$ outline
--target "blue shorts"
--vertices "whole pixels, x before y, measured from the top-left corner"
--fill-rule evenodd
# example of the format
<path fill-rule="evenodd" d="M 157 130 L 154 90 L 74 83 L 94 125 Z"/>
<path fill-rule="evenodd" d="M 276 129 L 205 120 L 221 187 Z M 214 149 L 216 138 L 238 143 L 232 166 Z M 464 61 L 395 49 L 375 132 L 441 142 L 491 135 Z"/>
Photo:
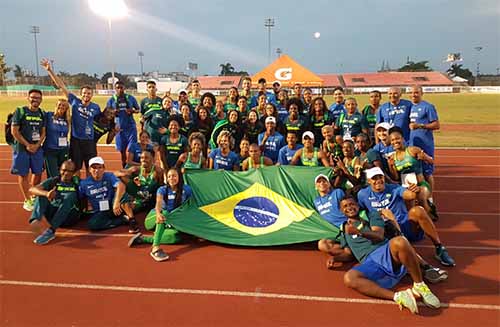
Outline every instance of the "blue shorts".
<path fill-rule="evenodd" d="M 37 152 L 33 154 L 29 152 L 24 150 L 18 151 L 13 151 L 13 156 L 11 172 L 12 175 L 27 176 L 29 173 L 30 169 L 33 174 L 37 175 L 42 173 L 43 171 L 44 160 L 43 149 L 39 148 Z"/>
<path fill-rule="evenodd" d="M 423 173 L 426 177 L 427 176 L 433 175 L 434 169 L 434 164 L 429 164 L 425 162 L 422 162 L 422 167 Z"/>
<path fill-rule="evenodd" d="M 132 128 L 128 128 L 130 129 L 123 130 L 118 133 L 115 138 L 116 145 L 116 149 L 120 151 L 120 152 L 125 151 L 127 150 L 130 144 L 137 143 L 137 130 L 134 125 L 134 127 Z"/>
<path fill-rule="evenodd" d="M 395 272 L 392 265 L 392 259 L 390 251 L 389 242 L 381 246 L 368 255 L 364 262 L 352 268 L 362 273 L 364 277 L 376 283 L 382 288 L 391 289 L 405 276 L 407 272 L 406 268 L 402 264 L 399 270 Z"/>
<path fill-rule="evenodd" d="M 424 238 L 425 235 L 423 230 L 419 228 L 419 231 L 415 233 L 412 229 L 411 223 L 408 217 L 404 223 L 400 224 L 401 232 L 407 239 L 410 243 L 412 243 L 420 241 Z"/>

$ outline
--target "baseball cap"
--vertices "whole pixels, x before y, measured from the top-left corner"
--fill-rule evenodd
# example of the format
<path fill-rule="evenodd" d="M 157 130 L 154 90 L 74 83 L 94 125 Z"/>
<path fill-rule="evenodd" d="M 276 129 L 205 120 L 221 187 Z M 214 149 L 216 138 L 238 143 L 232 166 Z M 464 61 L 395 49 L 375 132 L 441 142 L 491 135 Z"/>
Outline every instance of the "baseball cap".
<path fill-rule="evenodd" d="M 186 90 L 185 89 L 181 89 L 181 91 L 180 89 L 178 94 L 187 94 Z"/>
<path fill-rule="evenodd" d="M 377 123 L 375 130 L 379 129 L 377 128 L 382 128 L 388 131 L 389 129 L 393 127 L 394 126 L 386 122 L 382 122 L 378 124 Z"/>
<path fill-rule="evenodd" d="M 324 174 L 320 174 L 316 176 L 314 180 L 315 183 L 317 183 L 319 179 L 323 178 L 327 180 L 328 182 L 329 180 L 328 176 L 327 176 Z"/>
<path fill-rule="evenodd" d="M 271 116 L 270 116 L 266 118 L 265 121 L 266 124 L 270 122 L 271 123 L 272 123 L 276 124 L 276 120 L 275 117 Z"/>
<path fill-rule="evenodd" d="M 104 165 L 104 161 L 102 157 L 97 156 L 92 158 L 89 161 L 89 167 L 93 165 L 94 164 L 99 164 Z"/>
<path fill-rule="evenodd" d="M 377 167 L 375 167 L 365 170 L 366 176 L 368 179 L 372 179 L 375 176 L 380 175 L 384 175 L 384 173 L 381 168 Z"/>
<path fill-rule="evenodd" d="M 311 131 L 307 131 L 303 133 L 302 138 L 303 139 L 305 139 L 305 137 L 308 137 L 313 140 L 315 139 L 314 135 Z"/>

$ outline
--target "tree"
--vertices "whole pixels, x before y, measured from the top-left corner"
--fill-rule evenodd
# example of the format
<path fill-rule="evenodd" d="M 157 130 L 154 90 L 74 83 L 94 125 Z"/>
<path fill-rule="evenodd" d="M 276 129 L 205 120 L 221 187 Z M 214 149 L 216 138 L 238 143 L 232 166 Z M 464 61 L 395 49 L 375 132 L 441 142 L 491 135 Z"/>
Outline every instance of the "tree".
<path fill-rule="evenodd" d="M 121 74 L 117 72 L 114 73 L 116 79 L 123 82 L 124 83 L 126 88 L 133 88 L 135 87 L 135 83 L 129 81 L 127 77 L 127 76 Z M 105 85 L 107 85 L 108 81 L 109 78 L 113 76 L 112 75 L 111 72 L 107 72 L 101 77 L 100 81 Z"/>
<path fill-rule="evenodd" d="M 462 68 L 462 64 L 452 64 L 450 68 L 447 71 L 448 75 L 452 76 L 453 77 L 458 76 L 468 80 L 471 81 L 473 80 L 473 74 L 470 70 L 466 68 Z"/>
<path fill-rule="evenodd" d="M 225 63 L 227 64 L 220 64 L 219 67 L 221 67 L 221 71 L 219 75 L 220 76 L 247 76 L 249 75 L 248 72 L 244 71 L 236 71 L 234 67 L 229 63 Z"/>
<path fill-rule="evenodd" d="M 428 61 L 422 61 L 418 62 L 408 61 L 405 65 L 398 69 L 399 72 L 422 72 L 433 71 L 431 70 L 433 69 L 428 66 Z"/>
<path fill-rule="evenodd" d="M 6 74 L 10 71 L 11 71 L 11 68 L 7 66 L 5 60 L 5 56 L 2 54 L 0 54 L 0 85 L 4 85 L 4 83 L 6 78 Z"/>
<path fill-rule="evenodd" d="M 16 83 L 18 83 L 22 84 L 24 81 L 24 72 L 21 66 L 20 66 L 16 64 L 14 67 L 14 70 L 13 70 L 16 81 Z"/>

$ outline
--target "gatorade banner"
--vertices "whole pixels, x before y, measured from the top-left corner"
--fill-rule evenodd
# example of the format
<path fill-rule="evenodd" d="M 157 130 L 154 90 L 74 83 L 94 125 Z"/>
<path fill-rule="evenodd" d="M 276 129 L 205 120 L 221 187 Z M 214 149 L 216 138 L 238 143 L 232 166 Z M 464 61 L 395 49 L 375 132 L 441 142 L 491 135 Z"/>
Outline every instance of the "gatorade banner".
<path fill-rule="evenodd" d="M 193 197 L 179 208 L 168 215 L 167 221 L 179 230 L 211 241 L 236 245 L 255 246 L 265 246 L 297 243 L 335 237 L 339 229 L 321 218 L 314 208 L 313 201 L 318 195 L 314 183 L 314 177 L 321 173 L 331 175 L 331 168 L 319 167 L 273 166 L 244 172 L 214 171 L 189 171 L 185 176 L 185 182 L 192 187 Z"/>

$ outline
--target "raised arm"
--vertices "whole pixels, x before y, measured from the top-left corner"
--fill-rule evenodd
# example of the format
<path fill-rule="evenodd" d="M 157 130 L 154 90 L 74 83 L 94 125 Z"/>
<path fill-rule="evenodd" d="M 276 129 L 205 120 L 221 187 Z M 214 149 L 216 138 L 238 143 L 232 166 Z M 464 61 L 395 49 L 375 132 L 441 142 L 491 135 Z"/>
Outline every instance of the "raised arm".
<path fill-rule="evenodd" d="M 41 66 L 48 72 L 48 74 L 57 87 L 61 89 L 61 90 L 65 95 L 67 98 L 69 94 L 69 92 L 64 83 L 55 73 L 52 69 L 51 65 L 49 61 L 49 60 L 44 58 L 41 62 Z"/>

